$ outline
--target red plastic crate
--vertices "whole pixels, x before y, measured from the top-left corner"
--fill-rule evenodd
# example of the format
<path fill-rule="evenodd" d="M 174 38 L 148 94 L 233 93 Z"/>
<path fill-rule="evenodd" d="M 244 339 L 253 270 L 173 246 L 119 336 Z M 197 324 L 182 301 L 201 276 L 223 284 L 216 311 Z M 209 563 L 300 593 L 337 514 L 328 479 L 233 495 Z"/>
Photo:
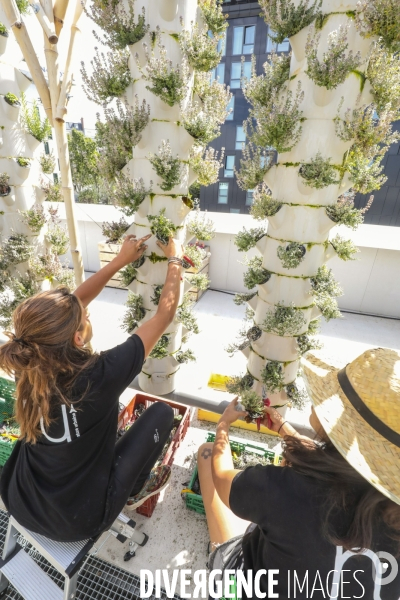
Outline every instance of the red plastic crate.
<path fill-rule="evenodd" d="M 175 454 L 186 434 L 190 423 L 190 408 L 184 405 L 174 402 L 166 400 L 160 397 L 154 396 L 148 394 L 138 393 L 132 399 L 126 407 L 120 412 L 118 420 L 118 429 L 123 428 L 130 420 L 136 405 L 142 403 L 148 408 L 153 402 L 162 402 L 168 404 L 174 411 L 176 415 L 181 413 L 182 419 L 161 464 L 172 466 Z M 136 512 L 147 517 L 151 517 L 159 498 L 159 493 L 150 498 L 136 510 Z"/>

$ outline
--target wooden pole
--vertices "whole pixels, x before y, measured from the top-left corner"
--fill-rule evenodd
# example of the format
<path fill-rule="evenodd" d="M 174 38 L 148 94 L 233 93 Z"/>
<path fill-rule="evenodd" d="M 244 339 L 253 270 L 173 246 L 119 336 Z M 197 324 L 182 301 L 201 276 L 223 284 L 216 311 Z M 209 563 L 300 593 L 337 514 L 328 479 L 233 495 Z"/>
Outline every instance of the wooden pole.
<path fill-rule="evenodd" d="M 35 2 L 35 0 L 29 0 L 31 6 L 33 11 L 37 18 L 45 34 L 49 40 L 52 44 L 56 44 L 58 41 L 58 37 L 55 32 L 54 23 L 54 19 L 52 24 L 51 23 L 41 5 Z"/>
<path fill-rule="evenodd" d="M 69 0 L 55 0 L 54 5 L 54 19 L 56 32 L 59 37 L 64 24 L 64 21 L 68 6 Z"/>
<path fill-rule="evenodd" d="M 40 97 L 43 106 L 50 123 L 53 124 L 53 118 L 49 91 L 44 74 L 41 68 L 29 35 L 25 25 L 21 20 L 21 16 L 14 0 L 1 0 L 2 7 L 9 22 L 23 55 L 31 75 Z"/>
<path fill-rule="evenodd" d="M 80 34 L 80 30 L 77 26 L 77 23 L 82 14 L 83 8 L 82 0 L 77 0 L 76 3 L 75 12 L 71 26 L 70 38 L 68 46 L 68 51 L 59 98 L 54 115 L 56 119 L 63 119 L 67 111 L 66 105 L 67 103 L 67 94 L 72 82 L 72 61 L 77 35 Z"/>

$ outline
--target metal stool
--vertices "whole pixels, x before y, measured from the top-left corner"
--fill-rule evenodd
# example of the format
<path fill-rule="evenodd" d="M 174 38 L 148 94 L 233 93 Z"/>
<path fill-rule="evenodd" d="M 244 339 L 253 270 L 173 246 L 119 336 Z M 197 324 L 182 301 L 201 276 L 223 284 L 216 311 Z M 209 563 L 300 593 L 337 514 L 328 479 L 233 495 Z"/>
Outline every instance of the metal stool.
<path fill-rule="evenodd" d="M 77 542 L 62 543 L 51 540 L 41 535 L 30 531 L 20 525 L 11 515 L 10 517 L 2 557 L 0 561 L 0 599 L 10 583 L 25 600 L 73 600 L 76 596 L 77 583 L 79 572 L 87 556 L 99 537 Z M 138 546 L 144 546 L 148 540 L 148 536 L 144 533 L 135 531 L 136 522 L 121 513 L 108 531 L 121 542 L 125 542 L 129 539 L 130 550 L 126 554 L 124 558 L 134 556 Z M 27 540 L 51 565 L 65 577 L 64 591 L 51 579 L 17 542 L 20 536 Z"/>

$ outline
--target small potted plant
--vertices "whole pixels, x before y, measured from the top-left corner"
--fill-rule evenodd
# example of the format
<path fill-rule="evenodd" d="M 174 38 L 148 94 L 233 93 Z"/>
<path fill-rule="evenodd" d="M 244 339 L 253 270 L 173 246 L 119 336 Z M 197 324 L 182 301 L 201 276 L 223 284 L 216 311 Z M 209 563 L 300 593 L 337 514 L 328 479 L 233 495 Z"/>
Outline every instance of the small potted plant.
<path fill-rule="evenodd" d="M 0 55 L 4 54 L 6 48 L 7 42 L 9 35 L 8 31 L 6 27 L 3 23 L 0 23 Z"/>
<path fill-rule="evenodd" d="M 0 196 L 3 197 L 8 196 L 11 192 L 11 188 L 8 183 L 9 179 L 9 175 L 5 172 L 4 173 L 0 173 Z"/>
<path fill-rule="evenodd" d="M 22 222 L 25 223 L 32 233 L 32 234 L 38 236 L 42 228 L 48 221 L 48 217 L 41 205 L 35 205 L 31 208 L 20 212 Z"/>
<path fill-rule="evenodd" d="M 119 251 L 121 242 L 124 235 L 130 226 L 125 220 L 123 216 L 119 222 L 104 222 L 102 226 L 102 234 L 106 237 L 106 241 L 98 243 L 100 262 L 101 267 L 105 266 L 108 263 L 116 256 Z M 121 288 L 121 279 L 124 278 L 121 271 L 115 275 L 113 279 L 108 282 L 107 286 Z M 127 274 L 128 279 L 131 274 Z"/>
<path fill-rule="evenodd" d="M 3 109 L 6 115 L 9 119 L 13 121 L 17 119 L 20 107 L 21 107 L 21 103 L 18 97 L 12 93 L 8 92 L 3 97 L 4 102 L 3 103 Z"/>

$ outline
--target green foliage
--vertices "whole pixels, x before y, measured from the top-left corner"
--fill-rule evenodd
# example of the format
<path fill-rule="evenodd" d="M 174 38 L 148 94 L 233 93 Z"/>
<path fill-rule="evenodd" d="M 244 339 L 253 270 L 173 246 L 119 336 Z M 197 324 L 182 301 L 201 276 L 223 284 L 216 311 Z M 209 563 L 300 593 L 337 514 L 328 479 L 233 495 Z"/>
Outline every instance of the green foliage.
<path fill-rule="evenodd" d="M 23 157 L 17 157 L 16 161 L 20 167 L 29 168 L 31 164 L 31 159 L 30 159 Z"/>
<path fill-rule="evenodd" d="M 298 267 L 300 263 L 304 260 L 306 252 L 305 246 L 296 242 L 291 242 L 284 246 L 278 246 L 277 251 L 277 257 L 281 260 L 283 268 L 288 269 L 293 269 Z"/>
<path fill-rule="evenodd" d="M 340 235 L 336 235 L 330 242 L 337 254 L 340 259 L 345 261 L 350 260 L 355 260 L 355 254 L 360 251 L 353 243 L 351 240 L 344 240 Z"/>
<path fill-rule="evenodd" d="M 72 129 L 68 137 L 68 146 L 70 157 L 71 169 L 74 188 L 78 193 L 88 187 L 98 188 L 101 177 L 98 166 L 99 152 L 97 146 L 96 141 L 86 136 L 80 131 Z"/>
<path fill-rule="evenodd" d="M 102 235 L 106 237 L 106 243 L 121 243 L 124 235 L 130 226 L 122 216 L 119 222 L 104 222 L 102 225 Z"/>
<path fill-rule="evenodd" d="M 76 287 L 74 272 L 72 268 L 71 269 L 66 266 L 62 266 L 61 271 L 56 275 L 55 281 L 58 285 L 67 287 L 72 292 Z"/>
<path fill-rule="evenodd" d="M 165 217 L 165 208 L 159 212 L 159 215 L 146 215 L 150 223 L 150 229 L 152 234 L 156 236 L 156 238 L 164 244 L 168 244 L 169 237 L 174 237 L 177 230 L 177 228 L 169 218 Z"/>
<path fill-rule="evenodd" d="M 249 260 L 247 264 L 248 268 L 244 275 L 244 283 L 245 287 L 249 289 L 253 289 L 257 285 L 261 285 L 267 282 L 271 278 L 271 273 L 262 267 L 262 257 L 256 256 Z"/>
<path fill-rule="evenodd" d="M 247 230 L 245 228 L 235 236 L 235 244 L 238 248 L 238 250 L 246 252 L 253 248 L 259 240 L 267 234 L 267 230 L 264 227 L 254 228 Z"/>
<path fill-rule="evenodd" d="M 41 119 L 37 101 L 33 100 L 31 108 L 29 108 L 26 99 L 25 94 L 21 93 L 22 112 L 21 121 L 25 129 L 36 139 L 40 142 L 46 141 L 51 133 L 51 125 L 47 117 L 42 121 Z"/>
<path fill-rule="evenodd" d="M 179 37 L 181 49 L 186 56 L 191 67 L 199 71 L 209 72 L 219 64 L 222 54 L 218 49 L 218 37 L 209 37 L 207 28 L 200 29 L 196 22 L 191 31 L 183 30 Z M 182 26 L 183 21 L 181 20 Z"/>
<path fill-rule="evenodd" d="M 41 183 L 41 188 L 45 194 L 46 201 L 51 202 L 65 202 L 62 194 L 61 187 L 62 185 L 60 180 L 58 183 L 51 183 L 50 181 L 46 181 L 42 180 Z"/>
<path fill-rule="evenodd" d="M 167 53 L 166 48 L 160 43 L 159 29 L 156 33 L 158 43 L 158 50 L 157 55 L 152 51 L 151 55 L 149 49 L 145 43 L 144 45 L 146 56 L 146 64 L 144 72 L 141 68 L 138 54 L 134 55 L 139 69 L 141 69 L 144 77 L 152 85 L 146 86 L 151 92 L 160 98 L 171 107 L 181 102 L 186 97 L 189 78 L 189 69 L 186 57 L 182 59 L 181 64 L 174 67 L 172 61 L 167 58 Z"/>
<path fill-rule="evenodd" d="M 209 279 L 208 275 L 200 273 L 194 274 L 196 273 L 189 273 L 185 274 L 185 279 L 189 282 L 190 282 L 192 286 L 198 290 L 205 290 L 209 287 L 210 283 L 210 279 Z"/>
<path fill-rule="evenodd" d="M 255 391 L 251 390 L 246 390 L 240 394 L 240 401 L 243 406 L 244 410 L 248 412 L 251 419 L 253 419 L 264 416 L 264 403 L 262 399 Z"/>
<path fill-rule="evenodd" d="M 29 272 L 17 278 L 13 278 L 9 281 L 9 285 L 5 293 L 0 296 L 0 327 L 3 329 L 10 329 L 12 326 L 12 316 L 15 309 L 26 299 L 34 295 L 39 291 L 39 286 L 34 278 Z"/>
<path fill-rule="evenodd" d="M 283 203 L 273 199 L 271 195 L 271 190 L 263 183 L 262 185 L 257 187 L 254 192 L 253 197 L 253 203 L 250 210 L 250 214 L 257 220 L 264 220 L 276 214 L 280 210 L 283 205 Z"/>
<path fill-rule="evenodd" d="M 263 182 L 263 179 L 265 175 L 271 167 L 274 156 L 275 153 L 256 146 L 251 142 L 243 148 L 242 154 L 242 158 L 240 158 L 240 168 L 239 172 L 234 169 L 238 185 L 245 190 L 253 189 Z"/>
<path fill-rule="evenodd" d="M 354 202 L 355 192 L 339 197 L 337 203 L 326 208 L 326 212 L 329 218 L 334 222 L 338 224 L 342 224 L 354 230 L 364 221 L 364 214 L 370 207 L 375 197 L 371 196 L 366 206 L 362 209 L 358 209 L 354 207 Z"/>
<path fill-rule="evenodd" d="M 373 45 L 367 66 L 366 75 L 370 82 L 372 87 L 372 93 L 378 116 L 383 111 L 391 111 L 395 113 L 397 119 L 400 119 L 400 53 L 393 54 L 376 41 Z"/>
<path fill-rule="evenodd" d="M 281 302 L 275 306 L 275 310 L 269 311 L 263 323 L 263 328 L 266 332 L 273 333 L 280 336 L 296 336 L 306 323 L 306 320 L 303 313 L 303 310 L 296 308 L 293 303 L 289 306 L 283 306 Z"/>
<path fill-rule="evenodd" d="M 290 400 L 290 404 L 294 407 L 298 409 L 304 408 L 305 404 L 309 399 L 308 395 L 305 389 L 301 389 L 296 381 L 286 385 L 285 389 L 286 393 Z"/>
<path fill-rule="evenodd" d="M 252 57 L 252 76 L 250 80 L 246 80 L 243 87 L 243 93 L 252 106 L 261 108 L 262 107 L 268 108 L 275 100 L 276 96 L 281 92 L 283 87 L 290 77 L 290 55 L 272 53 L 268 60 L 263 64 L 264 74 L 257 76 L 256 71 L 255 57 Z"/>
<path fill-rule="evenodd" d="M 145 257 L 142 255 L 139 259 L 127 265 L 124 269 L 120 270 L 121 280 L 123 287 L 127 287 L 136 279 L 137 273 L 137 269 L 141 267 L 145 261 Z"/>
<path fill-rule="evenodd" d="M 28 0 L 16 0 L 16 4 L 21 14 L 21 15 L 25 15 L 29 14 L 29 11 L 30 5 Z"/>
<path fill-rule="evenodd" d="M 59 256 L 66 254 L 70 246 L 70 242 L 68 233 L 66 229 L 58 224 L 54 224 L 53 226 L 49 228 L 45 235 L 46 242 L 50 244 L 55 253 Z"/>
<path fill-rule="evenodd" d="M 0 21 L 0 35 L 3 35 L 4 37 L 8 37 L 8 30 L 6 26 L 2 23 Z"/>
<path fill-rule="evenodd" d="M 274 42 L 281 43 L 288 37 L 292 37 L 302 29 L 312 23 L 320 13 L 320 8 L 323 0 L 301 0 L 297 3 L 290 0 L 259 0 L 264 13 L 264 19 L 274 32 L 274 35 L 270 36 Z"/>
<path fill-rule="evenodd" d="M 29 260 L 32 254 L 33 250 L 30 244 L 27 236 L 19 233 L 14 233 L 4 240 L 1 246 L 1 262 L 2 268 L 8 268 L 9 266 L 16 265 Z"/>
<path fill-rule="evenodd" d="M 180 364 L 185 364 L 189 362 L 190 361 L 196 361 L 196 358 L 192 350 L 188 349 L 185 351 L 179 350 L 175 355 L 175 357 L 176 361 Z"/>
<path fill-rule="evenodd" d="M 46 174 L 52 174 L 55 170 L 56 164 L 56 160 L 54 154 L 52 153 L 48 155 L 43 153 L 40 157 L 39 162 L 43 173 Z M 72 169 L 72 164 L 71 167 Z"/>
<path fill-rule="evenodd" d="M 324 159 L 319 151 L 310 161 L 309 163 L 303 163 L 299 170 L 299 174 L 304 180 L 305 185 L 318 189 L 321 189 L 330 185 L 339 183 L 335 167 L 330 164 L 330 158 Z"/>
<path fill-rule="evenodd" d="M 228 26 L 228 24 L 226 20 L 227 16 L 223 13 L 222 8 L 222 2 L 218 0 L 200 0 L 199 4 L 202 12 L 203 17 L 207 25 L 209 30 L 216 36 L 223 34 Z"/>
<path fill-rule="evenodd" d="M 128 217 L 133 216 L 141 204 L 151 192 L 152 181 L 147 189 L 142 178 L 136 179 L 132 179 L 122 172 L 116 173 L 115 183 L 109 186 L 109 197 L 112 203 L 113 203 Z"/>
<path fill-rule="evenodd" d="M 255 130 L 252 130 L 251 122 L 249 119 L 245 122 L 249 137 L 257 146 L 273 148 L 280 153 L 288 152 L 297 144 L 301 136 L 302 128 L 303 114 L 299 107 L 302 102 L 304 97 L 304 93 L 301 89 L 301 84 L 299 80 L 295 96 L 291 90 L 283 95 L 279 96 L 267 107 L 256 107 L 251 111 L 251 115 L 257 122 Z"/>
<path fill-rule="evenodd" d="M 158 341 L 149 355 L 152 358 L 157 359 L 161 359 L 167 357 L 169 353 L 168 351 L 169 341 L 169 336 L 165 334 L 161 336 L 161 337 Z"/>
<path fill-rule="evenodd" d="M 246 330 L 246 326 L 242 326 L 238 334 L 238 340 L 227 347 L 226 350 L 231 357 L 235 352 L 244 350 L 246 348 L 250 345 L 252 341 L 256 341 L 260 338 L 262 334 L 262 330 L 257 326 L 253 326 Z M 254 311 L 251 312 L 247 309 L 245 321 L 251 321 L 254 315 Z"/>
<path fill-rule="evenodd" d="M 390 52 L 395 53 L 400 51 L 400 35 L 399 6 L 397 0 L 361 0 L 357 5 L 355 18 L 357 27 L 363 37 L 379 37 Z"/>
<path fill-rule="evenodd" d="M 9 92 L 4 95 L 4 99 L 9 105 L 14 106 L 19 106 L 22 104 L 21 103 L 18 97 L 15 95 Z"/>
<path fill-rule="evenodd" d="M 236 376 L 231 377 L 226 383 L 226 390 L 230 393 L 237 395 L 241 395 L 244 392 L 252 388 L 254 383 L 254 378 L 248 373 L 242 377 Z"/>
<path fill-rule="evenodd" d="M 128 299 L 126 303 L 127 309 L 123 318 L 122 324 L 122 328 L 125 332 L 130 333 L 138 327 L 140 321 L 144 318 L 146 314 L 146 310 L 143 305 L 143 300 L 142 296 L 129 291 L 128 294 Z"/>
<path fill-rule="evenodd" d="M 47 223 L 48 219 L 46 212 L 44 210 L 43 206 L 39 205 L 33 205 L 31 209 L 28 209 L 24 211 L 20 211 L 21 216 L 23 221 L 31 230 L 35 234 L 39 234 L 43 226 Z"/>
<path fill-rule="evenodd" d="M 96 24 L 102 31 L 104 38 L 103 40 L 94 30 L 93 34 L 98 41 L 106 46 L 116 50 L 123 50 L 126 46 L 133 45 L 142 39 L 149 30 L 149 25 L 146 26 L 144 6 L 136 21 L 134 7 L 135 0 L 128 0 L 124 3 L 116 1 L 109 2 L 102 0 L 95 0 L 91 5 L 89 9 L 84 8 L 85 12 Z"/>
<path fill-rule="evenodd" d="M 225 149 L 222 148 L 218 157 L 218 151 L 211 147 L 209 147 L 202 151 L 198 149 L 194 150 L 193 146 L 191 152 L 189 159 L 190 166 L 196 174 L 198 178 L 197 180 L 200 185 L 204 186 L 208 186 L 218 181 L 219 171 L 223 166 L 223 162 Z"/>
<path fill-rule="evenodd" d="M 353 190 L 362 194 L 366 194 L 378 189 L 387 181 L 387 177 L 382 172 L 384 168 L 382 164 L 383 157 L 380 153 L 372 159 L 364 154 L 362 149 L 358 146 L 352 146 L 346 157 L 343 168 L 348 171 Z"/>
<path fill-rule="evenodd" d="M 39 281 L 47 280 L 51 282 L 58 282 L 60 277 L 62 277 L 63 267 L 57 255 L 51 250 L 47 250 L 46 253 L 37 256 L 33 256 L 30 260 L 29 266 L 31 271 Z"/>
<path fill-rule="evenodd" d="M 188 331 L 197 334 L 200 332 L 198 325 L 197 320 L 193 312 L 193 304 L 190 299 L 190 296 L 186 295 L 185 294 L 182 304 L 178 307 L 175 318 L 177 322 L 182 324 Z"/>
<path fill-rule="evenodd" d="M 208 241 L 214 238 L 215 234 L 215 229 L 214 224 L 212 220 L 207 218 L 205 213 L 202 214 L 198 208 L 194 213 L 194 216 L 189 217 L 187 224 L 187 230 L 191 235 L 195 236 L 197 240 Z"/>
<path fill-rule="evenodd" d="M 316 306 L 320 309 L 322 314 L 327 321 L 341 316 L 335 297 L 341 296 L 343 292 L 339 285 L 334 278 L 331 270 L 325 264 L 318 269 L 316 276 L 310 278 L 311 288 L 311 292 L 314 297 Z"/>
<path fill-rule="evenodd" d="M 164 182 L 160 184 L 160 188 L 165 191 L 169 191 L 180 182 L 182 175 L 182 165 L 180 160 L 178 157 L 174 158 L 172 152 L 169 140 L 162 140 L 160 145 L 158 154 L 150 154 L 149 157 L 150 162 L 157 174 Z"/>
<path fill-rule="evenodd" d="M 317 53 L 321 37 L 321 33 L 316 35 L 314 26 L 310 30 L 306 45 L 307 67 L 305 72 L 314 82 L 318 86 L 325 87 L 329 90 L 334 89 L 345 81 L 350 72 L 355 70 L 361 63 L 361 53 L 358 51 L 355 55 L 351 50 L 346 52 L 349 46 L 347 36 L 350 25 L 341 25 L 335 30 L 328 34 L 327 40 L 328 44 L 327 51 L 323 53 L 322 59 L 320 62 Z"/>
<path fill-rule="evenodd" d="M 128 49 L 110 51 L 106 55 L 95 48 L 96 54 L 90 62 L 92 66 L 92 73 L 89 77 L 83 61 L 81 63 L 81 73 L 83 82 L 82 86 L 85 93 L 89 100 L 101 105 L 110 103 L 114 98 L 118 98 L 122 96 L 132 81 L 131 73 L 128 67 L 128 60 L 130 55 Z"/>
<path fill-rule="evenodd" d="M 282 390 L 284 386 L 284 379 L 283 366 L 281 362 L 277 361 L 269 361 L 261 373 L 261 377 L 267 388 L 270 393 L 278 392 Z"/>
<path fill-rule="evenodd" d="M 249 293 L 239 293 L 235 295 L 234 299 L 234 303 L 239 306 L 247 303 L 248 302 L 257 295 L 257 292 L 253 292 Z"/>
<path fill-rule="evenodd" d="M 163 285 L 155 285 L 154 288 L 153 296 L 151 297 L 150 298 L 151 302 L 156 305 L 158 305 L 160 300 L 161 294 L 163 289 Z"/>
<path fill-rule="evenodd" d="M 190 244 L 184 247 L 184 254 L 193 262 L 195 269 L 199 270 L 202 265 L 203 260 L 207 257 L 207 251 L 199 246 L 194 244 Z M 191 267 L 189 264 L 187 268 Z"/>
<path fill-rule="evenodd" d="M 307 334 L 296 337 L 296 339 L 300 355 L 304 355 L 308 352 L 312 350 L 321 349 L 322 345 L 319 341 L 311 337 Z"/>
<path fill-rule="evenodd" d="M 220 125 L 225 119 L 227 115 L 226 105 L 222 121 L 219 110 L 215 110 L 215 106 L 211 98 L 207 97 L 204 102 L 192 101 L 188 103 L 182 114 L 182 123 L 187 132 L 195 139 L 198 144 L 206 144 L 210 142 L 220 135 Z"/>

